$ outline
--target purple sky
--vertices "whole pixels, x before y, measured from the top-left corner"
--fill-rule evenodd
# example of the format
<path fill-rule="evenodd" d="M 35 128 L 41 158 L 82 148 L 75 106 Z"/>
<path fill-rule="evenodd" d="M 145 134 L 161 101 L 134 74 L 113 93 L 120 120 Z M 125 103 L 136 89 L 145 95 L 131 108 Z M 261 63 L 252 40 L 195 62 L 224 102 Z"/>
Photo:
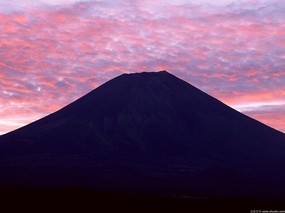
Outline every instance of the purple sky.
<path fill-rule="evenodd" d="M 110 79 L 124 72 L 133 72 L 166 70 L 221 100 L 225 103 L 285 133 L 285 0 L 279 0 L 150 0 L 103 0 L 99 1 L 85 0 L 0 0 L 0 134 L 10 131 L 53 112 L 80 97 Z"/>

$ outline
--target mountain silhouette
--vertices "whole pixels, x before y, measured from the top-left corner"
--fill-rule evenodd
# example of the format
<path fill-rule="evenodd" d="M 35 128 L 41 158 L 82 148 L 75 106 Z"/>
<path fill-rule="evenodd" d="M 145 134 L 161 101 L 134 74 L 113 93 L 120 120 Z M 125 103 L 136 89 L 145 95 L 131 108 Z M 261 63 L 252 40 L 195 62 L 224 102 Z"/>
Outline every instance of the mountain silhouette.
<path fill-rule="evenodd" d="M 110 192 L 118 192 L 194 198 L 195 199 L 215 199 L 224 198 L 239 199 L 243 198 L 254 199 L 282 199 L 285 186 L 285 135 L 233 109 L 186 82 L 165 71 L 128 74 L 123 74 L 109 81 L 81 98 L 58 111 L 26 126 L 0 137 L 0 184 L 5 185 L 33 187 L 79 187 Z"/>

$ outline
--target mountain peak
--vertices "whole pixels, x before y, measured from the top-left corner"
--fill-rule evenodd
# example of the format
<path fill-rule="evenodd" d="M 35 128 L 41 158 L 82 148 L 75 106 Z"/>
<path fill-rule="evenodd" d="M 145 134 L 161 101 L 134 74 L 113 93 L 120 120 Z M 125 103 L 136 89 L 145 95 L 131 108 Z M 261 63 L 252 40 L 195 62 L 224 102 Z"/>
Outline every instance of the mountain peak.
<path fill-rule="evenodd" d="M 16 172 L 19 180 L 33 180 L 45 182 L 45 177 L 40 176 L 42 171 L 56 176 L 63 176 L 63 180 L 70 179 L 69 175 L 79 171 L 77 181 L 71 184 L 96 185 L 93 187 L 101 187 L 100 180 L 104 180 L 107 188 L 112 184 L 120 189 L 124 187 L 133 187 L 134 191 L 143 190 L 148 187 L 147 178 L 160 191 L 160 187 L 166 191 L 172 189 L 179 194 L 185 189 L 191 195 L 204 194 L 206 197 L 219 191 L 225 194 L 241 193 L 240 188 L 248 192 L 243 182 L 248 176 L 253 177 L 248 183 L 254 183 L 261 175 L 268 174 L 265 178 L 273 181 L 285 179 L 284 169 L 285 135 L 232 109 L 221 102 L 164 70 L 157 72 L 148 72 L 125 74 L 119 76 L 107 82 L 71 104 L 48 116 L 29 125 L 0 137 L 0 170 L 14 177 Z M 36 179 L 32 172 L 28 179 L 22 172 L 28 167 L 42 178 Z M 162 179 L 168 181 L 169 185 L 160 185 Z M 265 184 L 261 184 L 257 189 L 262 190 Z M 275 174 L 276 180 L 272 179 L 271 174 Z M 64 175 L 62 171 L 70 171 Z M 82 181 L 86 176 L 88 181 Z"/>
<path fill-rule="evenodd" d="M 162 70 L 158 71 L 145 71 L 141 72 L 129 73 L 123 73 L 122 76 L 155 76 L 164 75 L 166 74 L 171 75 L 170 73 L 165 70 Z"/>
<path fill-rule="evenodd" d="M 156 73 L 156 74 L 160 73 L 160 74 L 164 73 L 168 73 L 169 75 L 169 72 L 165 70 L 161 70 L 157 71 L 144 71 L 140 72 L 130 73 L 128 74 L 136 74 L 134 75 L 143 74 L 151 74 Z"/>

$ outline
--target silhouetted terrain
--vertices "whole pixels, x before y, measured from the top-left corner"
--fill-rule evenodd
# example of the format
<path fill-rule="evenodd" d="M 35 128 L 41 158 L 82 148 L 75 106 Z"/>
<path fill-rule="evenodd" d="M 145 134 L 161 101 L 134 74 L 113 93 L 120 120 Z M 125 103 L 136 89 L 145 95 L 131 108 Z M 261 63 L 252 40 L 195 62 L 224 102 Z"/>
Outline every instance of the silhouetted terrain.
<path fill-rule="evenodd" d="M 229 205 L 232 201 L 254 203 L 260 201 L 273 203 L 282 201 L 285 197 L 285 135 L 236 111 L 182 80 L 164 71 L 153 73 L 124 74 L 109 81 L 66 107 L 46 117 L 24 127 L 0 137 L 0 182 L 2 186 L 2 201 L 9 202 L 9 197 L 20 200 L 16 195 L 30 191 L 30 197 L 43 192 L 42 201 L 49 199 L 45 195 L 56 194 L 55 190 L 69 196 L 77 190 L 81 192 L 68 199 L 64 196 L 67 202 L 74 200 L 92 203 L 99 199 L 115 200 L 119 197 L 129 201 L 143 196 L 143 200 L 154 198 L 164 203 L 177 203 L 181 206 L 191 203 L 218 203 L 227 200 Z M 85 190 L 92 194 L 88 199 L 84 199 Z"/>

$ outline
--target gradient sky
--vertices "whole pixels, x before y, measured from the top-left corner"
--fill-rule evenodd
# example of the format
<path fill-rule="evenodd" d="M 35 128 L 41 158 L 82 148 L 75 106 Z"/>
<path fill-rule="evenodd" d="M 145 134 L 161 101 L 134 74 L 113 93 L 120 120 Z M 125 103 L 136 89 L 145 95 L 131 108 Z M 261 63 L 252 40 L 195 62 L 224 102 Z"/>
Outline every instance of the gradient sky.
<path fill-rule="evenodd" d="M 85 94 L 110 79 L 124 72 L 134 72 L 167 70 L 242 112 L 275 128 L 285 132 L 285 0 L 135 0 L 0 0 L 0 134 L 10 131 L 55 111 Z"/>

